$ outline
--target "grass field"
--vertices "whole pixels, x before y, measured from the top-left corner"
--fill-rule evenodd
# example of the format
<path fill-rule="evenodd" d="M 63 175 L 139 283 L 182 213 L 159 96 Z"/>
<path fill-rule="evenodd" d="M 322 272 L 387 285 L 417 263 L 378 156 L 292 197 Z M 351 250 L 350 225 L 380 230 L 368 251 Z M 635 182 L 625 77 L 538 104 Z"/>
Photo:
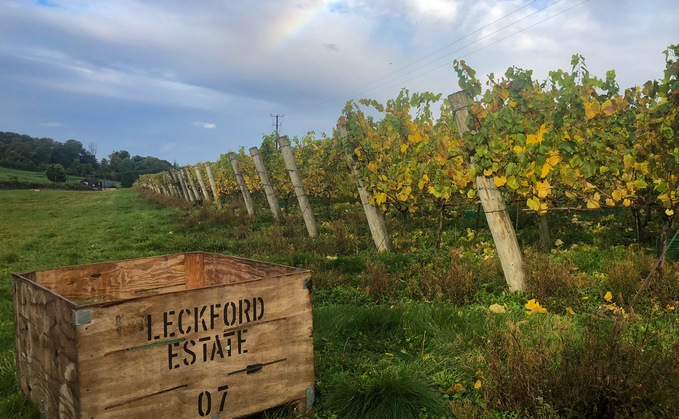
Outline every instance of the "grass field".
<path fill-rule="evenodd" d="M 320 238 L 306 239 L 302 218 L 293 213 L 282 226 L 276 226 L 263 214 L 250 221 L 234 200 L 221 212 L 184 206 L 167 207 L 165 202 L 140 197 L 136 190 L 96 192 L 46 191 L 0 191 L 0 418 L 39 417 L 36 408 L 17 392 L 14 374 L 14 336 L 11 273 L 63 266 L 199 250 L 228 254 L 312 269 L 314 285 L 314 336 L 317 397 L 316 416 L 323 418 L 404 418 L 633 417 L 656 418 L 679 417 L 679 320 L 676 308 L 679 298 L 679 266 L 671 258 L 663 274 L 646 281 L 653 259 L 645 250 L 628 245 L 620 217 L 610 217 L 594 225 L 581 219 L 577 230 L 568 226 L 568 235 L 552 253 L 540 253 L 531 248 L 531 231 L 519 232 L 526 256 L 529 293 L 507 294 L 487 230 L 474 231 L 474 222 L 461 217 L 446 228 L 444 249 L 436 252 L 430 245 L 433 238 L 415 221 L 407 229 L 396 222 L 391 225 L 396 251 L 378 255 L 374 252 L 358 205 L 338 205 L 320 224 Z M 286 416 L 280 412 L 268 412 L 265 417 Z M 629 304 L 640 289 L 635 306 Z"/>
<path fill-rule="evenodd" d="M 0 167 L 0 184 L 10 185 L 12 189 L 45 188 L 67 188 L 71 189 L 79 187 L 82 177 L 68 175 L 65 183 L 55 183 L 47 179 L 47 178 L 44 172 L 35 172 L 2 167 Z"/>

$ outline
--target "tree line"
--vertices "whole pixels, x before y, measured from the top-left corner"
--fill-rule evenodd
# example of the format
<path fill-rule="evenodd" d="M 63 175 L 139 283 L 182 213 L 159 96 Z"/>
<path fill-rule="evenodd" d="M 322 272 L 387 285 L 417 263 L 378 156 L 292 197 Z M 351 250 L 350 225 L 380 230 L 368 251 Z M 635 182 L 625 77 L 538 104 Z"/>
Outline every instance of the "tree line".
<path fill-rule="evenodd" d="M 89 177 L 95 177 L 119 181 L 123 187 L 129 187 L 143 174 L 156 173 L 171 169 L 173 165 L 167 161 L 150 156 L 143 157 L 138 155 L 131 156 L 129 152 L 125 150 L 114 151 L 107 158 L 97 159 L 96 154 L 96 147 L 93 143 L 86 148 L 81 142 L 74 139 L 70 139 L 63 143 L 46 137 L 38 138 L 12 132 L 0 132 L 0 166 L 5 167 L 38 172 L 59 173 L 64 174 L 53 179 L 65 179 L 65 175 Z"/>

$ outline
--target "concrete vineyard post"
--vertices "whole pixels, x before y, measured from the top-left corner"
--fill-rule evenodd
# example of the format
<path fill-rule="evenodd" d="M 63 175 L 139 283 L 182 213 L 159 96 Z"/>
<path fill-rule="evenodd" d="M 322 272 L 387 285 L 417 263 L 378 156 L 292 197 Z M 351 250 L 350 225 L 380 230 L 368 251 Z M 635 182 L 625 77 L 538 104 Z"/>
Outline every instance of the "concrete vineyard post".
<path fill-rule="evenodd" d="M 391 246 L 390 240 L 387 231 L 383 214 L 379 209 L 370 204 L 370 194 L 364 187 L 362 181 L 356 168 L 354 159 L 349 156 L 350 160 L 350 167 L 351 171 L 354 176 L 359 196 L 364 210 L 371 234 L 373 240 L 378 252 L 386 251 L 390 250 Z M 343 139 L 347 136 L 346 128 L 340 124 L 338 127 L 340 137 Z"/>
<path fill-rule="evenodd" d="M 205 166 L 211 188 L 213 192 L 213 198 L 217 205 L 218 209 L 222 209 L 222 205 L 215 179 L 210 162 L 205 162 Z"/>
<path fill-rule="evenodd" d="M 204 198 L 206 203 L 211 201 L 211 198 L 206 185 L 203 178 L 202 173 L 199 166 L 197 164 L 194 169 L 197 178 Z"/>
<path fill-rule="evenodd" d="M 476 176 L 476 182 L 477 192 L 485 213 L 489 225 L 508 286 L 511 291 L 523 291 L 525 287 L 525 275 L 523 267 L 522 256 L 516 235 L 501 193 L 495 185 L 493 178 L 484 176 Z M 468 117 L 468 107 L 473 103 L 467 91 L 460 91 L 450 95 L 448 99 L 451 105 L 456 123 L 461 136 L 469 130 L 467 123 Z"/>
<path fill-rule="evenodd" d="M 246 183 L 239 168 L 236 153 L 231 152 L 227 155 L 230 161 L 238 184 L 244 199 L 246 208 L 249 216 L 254 216 L 254 207 L 251 196 Z"/>
<path fill-rule="evenodd" d="M 294 160 L 294 156 L 287 137 L 278 137 L 278 143 L 282 154 L 299 204 L 308 233 L 310 237 L 317 237 L 318 235 L 317 226 L 308 198 L 306 194 Z"/>
<path fill-rule="evenodd" d="M 282 218 L 278 201 L 275 191 L 269 177 L 268 172 L 262 160 L 257 147 L 252 147 L 249 151 L 259 175 L 265 192 L 266 197 L 274 219 L 277 223 L 281 221 Z"/>

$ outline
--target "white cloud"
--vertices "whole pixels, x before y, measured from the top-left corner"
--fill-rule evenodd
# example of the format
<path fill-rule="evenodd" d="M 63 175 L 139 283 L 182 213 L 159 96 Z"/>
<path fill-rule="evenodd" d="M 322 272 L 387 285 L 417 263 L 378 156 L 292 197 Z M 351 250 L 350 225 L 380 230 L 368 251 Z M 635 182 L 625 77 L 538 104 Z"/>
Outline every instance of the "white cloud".
<path fill-rule="evenodd" d="M 14 130 L 26 132 L 46 121 L 62 121 L 77 137 L 78 116 L 89 110 L 96 116 L 116 112 L 116 117 L 101 118 L 101 136 L 133 138 L 143 126 L 146 138 L 161 138 L 176 145 L 172 152 L 184 159 L 193 159 L 183 146 L 198 126 L 204 139 L 214 139 L 215 146 L 236 148 L 243 144 L 225 145 L 221 127 L 234 141 L 257 141 L 271 129 L 269 114 L 286 114 L 285 134 L 302 136 L 309 130 L 329 132 L 347 99 L 367 97 L 384 101 L 397 95 L 401 87 L 447 94 L 457 89 L 452 60 L 463 57 L 482 80 L 491 70 L 499 74 L 512 65 L 534 70 L 536 78 L 545 78 L 548 70 L 570 67 L 570 56 L 578 52 L 586 57 L 589 70 L 599 77 L 609 68 L 616 68 L 622 88 L 662 75 L 662 50 L 669 44 L 679 42 L 679 26 L 673 23 L 679 13 L 677 0 L 642 2 L 631 0 L 600 0 L 587 2 L 567 11 L 580 0 L 563 0 L 543 11 L 538 10 L 555 2 L 516 0 L 258 0 L 257 8 L 246 2 L 207 0 L 186 6 L 185 0 L 144 1 L 140 0 L 48 0 L 49 7 L 42 7 L 33 2 L 0 2 L 0 63 L 0 89 L 6 104 L 0 104 L 0 122 L 10 121 Z M 113 126 L 131 132 L 111 134 Z M 196 156 L 193 160 L 207 160 L 211 156 Z M 98 136 L 92 127 L 90 137 Z M 62 110 L 73 117 L 64 118 Z"/>
<path fill-rule="evenodd" d="M 408 14 L 411 20 L 415 22 L 438 21 L 451 22 L 455 21 L 458 16 L 459 2 L 455 0 L 407 0 L 406 4 L 409 10 Z"/>
<path fill-rule="evenodd" d="M 214 129 L 218 126 L 214 123 L 202 122 L 193 122 L 193 125 L 195 125 L 202 128 L 209 129 Z"/>

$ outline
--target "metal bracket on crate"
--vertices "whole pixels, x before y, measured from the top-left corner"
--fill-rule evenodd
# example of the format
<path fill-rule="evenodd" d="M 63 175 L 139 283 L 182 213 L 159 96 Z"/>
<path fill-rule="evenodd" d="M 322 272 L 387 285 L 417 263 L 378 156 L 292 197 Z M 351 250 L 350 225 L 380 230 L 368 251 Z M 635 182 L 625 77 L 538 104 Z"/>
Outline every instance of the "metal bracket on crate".
<path fill-rule="evenodd" d="M 79 310 L 81 311 L 77 311 L 73 312 L 73 322 L 75 326 L 79 326 L 84 325 L 91 323 L 92 319 L 92 314 L 91 310 Z"/>
<path fill-rule="evenodd" d="M 306 410 L 308 411 L 312 409 L 313 405 L 315 402 L 315 386 L 311 386 L 306 388 Z"/>
<path fill-rule="evenodd" d="M 310 277 L 308 278 L 303 279 L 302 284 L 302 285 L 304 289 L 308 289 L 310 292 L 312 289 L 312 280 Z"/>

